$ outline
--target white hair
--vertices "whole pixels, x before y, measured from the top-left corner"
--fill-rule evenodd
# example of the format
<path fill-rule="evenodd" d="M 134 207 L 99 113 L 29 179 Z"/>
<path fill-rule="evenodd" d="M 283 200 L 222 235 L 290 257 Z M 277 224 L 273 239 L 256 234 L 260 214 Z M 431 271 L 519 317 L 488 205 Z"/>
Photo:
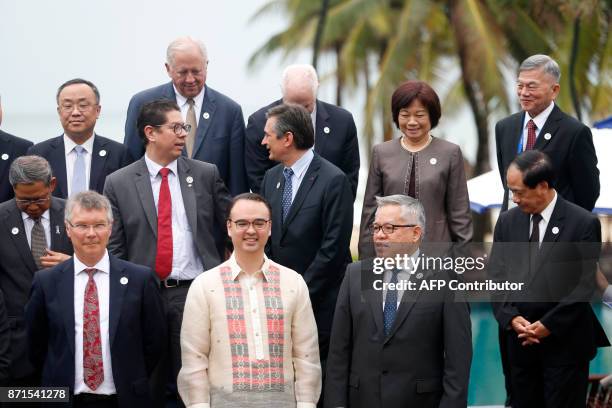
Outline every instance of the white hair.
<path fill-rule="evenodd" d="M 176 52 L 187 51 L 194 45 L 198 47 L 202 55 L 203 60 L 205 64 L 208 62 L 208 57 L 207 50 L 205 44 L 201 40 L 197 39 L 187 36 L 183 37 L 179 37 L 170 43 L 167 49 L 166 58 L 167 63 L 172 66 L 174 62 L 174 57 Z"/>
<path fill-rule="evenodd" d="M 316 71 L 312 65 L 306 64 L 292 64 L 285 68 L 282 74 L 281 90 L 284 97 L 285 92 L 290 83 L 304 83 L 309 85 L 312 89 L 313 95 L 317 94 L 319 83 Z"/>
<path fill-rule="evenodd" d="M 559 66 L 555 60 L 548 56 L 543 54 L 537 54 L 529 57 L 522 62 L 519 68 L 519 72 L 532 70 L 537 69 L 541 69 L 548 74 L 554 79 L 556 83 L 560 83 L 559 82 L 561 74 Z"/>

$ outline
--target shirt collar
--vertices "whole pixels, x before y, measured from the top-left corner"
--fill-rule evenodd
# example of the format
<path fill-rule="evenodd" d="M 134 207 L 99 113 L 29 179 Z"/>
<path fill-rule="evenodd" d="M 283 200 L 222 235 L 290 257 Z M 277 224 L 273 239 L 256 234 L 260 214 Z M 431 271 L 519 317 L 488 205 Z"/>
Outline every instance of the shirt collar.
<path fill-rule="evenodd" d="M 302 178 L 314 157 L 314 153 L 313 153 L 312 149 L 308 149 L 291 167 L 295 175 L 298 179 Z"/>
<path fill-rule="evenodd" d="M 198 114 L 199 110 L 203 104 L 203 101 L 205 93 L 206 87 L 204 86 L 198 95 L 192 98 L 195 104 L 194 108 L 196 111 L 196 115 Z M 188 99 L 181 94 L 179 92 L 173 83 L 173 87 L 175 92 L 177 104 L 182 108 L 186 104 Z"/>
<path fill-rule="evenodd" d="M 69 137 L 65 134 L 64 133 L 63 138 L 65 149 L 65 155 L 67 155 L 72 152 L 74 148 L 77 144 Z M 81 146 L 85 149 L 87 153 L 92 154 L 93 150 L 93 145 L 95 134 L 91 134 L 93 135 L 87 139 Z"/>
<path fill-rule="evenodd" d="M 228 260 L 228 266 L 230 267 L 231 271 L 232 280 L 236 280 L 239 275 L 242 271 L 241 267 L 237 263 L 234 252 Z M 267 281 L 269 280 L 268 273 L 270 265 L 270 261 L 264 253 L 264 262 L 261 271 L 265 280 Z"/>
<path fill-rule="evenodd" d="M 533 118 L 530 117 L 529 113 L 525 113 L 523 128 L 526 128 L 527 124 L 530 119 L 533 120 L 538 130 L 542 129 L 548 117 L 554 108 L 554 101 L 552 101 L 549 106 Z"/>
<path fill-rule="evenodd" d="M 97 264 L 93 266 L 93 268 L 105 273 L 108 274 L 110 273 L 110 264 L 109 259 L 108 252 L 106 249 L 103 256 Z M 75 253 L 73 257 L 74 265 L 74 270 L 75 276 L 82 272 L 89 267 L 80 261 L 76 253 Z"/>
<path fill-rule="evenodd" d="M 557 195 L 556 190 L 554 196 L 554 197 L 548 205 L 540 214 L 547 225 L 549 222 L 555 207 L 557 200 Z"/>
<path fill-rule="evenodd" d="M 162 166 L 150 159 L 145 152 L 144 158 L 145 156 L 145 162 L 148 170 L 151 177 L 156 177 L 159 173 L 159 171 L 165 166 Z M 170 163 L 165 167 L 169 168 L 176 177 L 178 175 L 177 166 L 177 159 L 176 159 Z"/>
<path fill-rule="evenodd" d="M 49 210 L 48 208 L 41 216 L 42 219 L 48 220 L 50 219 Z M 22 220 L 31 219 L 29 215 L 26 212 L 22 211 L 21 210 Z M 52 199 L 51 197 L 50 199 Z"/>

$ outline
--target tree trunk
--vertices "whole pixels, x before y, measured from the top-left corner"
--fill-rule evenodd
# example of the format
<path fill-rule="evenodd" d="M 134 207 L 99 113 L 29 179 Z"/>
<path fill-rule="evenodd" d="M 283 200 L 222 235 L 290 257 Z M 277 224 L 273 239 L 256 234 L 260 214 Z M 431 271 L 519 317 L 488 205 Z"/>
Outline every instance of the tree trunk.
<path fill-rule="evenodd" d="M 329 5 L 329 0 L 322 0 L 321 5 L 314 42 L 313 47 L 313 55 L 312 64 L 316 71 L 317 68 L 318 56 L 320 51 L 323 33 L 324 31 L 326 17 Z"/>
<path fill-rule="evenodd" d="M 580 15 L 577 15 L 574 21 L 573 30 L 573 34 L 572 45 L 570 54 L 569 67 L 569 76 L 568 78 L 572 103 L 577 117 L 579 121 L 582 121 L 582 116 L 579 97 L 578 96 L 578 92 L 576 88 L 576 84 L 575 71 L 576 61 L 578 57 L 579 50 L 578 49 L 579 45 L 580 25 Z"/>
<path fill-rule="evenodd" d="M 335 50 L 337 64 L 336 65 L 336 80 L 337 78 L 336 87 L 336 105 L 341 106 L 342 104 L 342 92 L 344 85 L 344 77 L 342 68 L 341 63 L 342 63 L 341 58 L 342 44 L 340 42 L 336 42 L 334 46 Z"/>

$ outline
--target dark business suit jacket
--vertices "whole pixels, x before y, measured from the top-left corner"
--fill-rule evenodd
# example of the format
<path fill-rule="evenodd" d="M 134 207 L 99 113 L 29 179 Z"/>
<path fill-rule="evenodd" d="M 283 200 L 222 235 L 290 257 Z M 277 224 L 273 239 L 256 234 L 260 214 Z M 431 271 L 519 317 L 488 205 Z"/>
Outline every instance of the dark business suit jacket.
<path fill-rule="evenodd" d="M 600 193 L 599 171 L 597 167 L 597 158 L 590 129 L 582 123 L 562 112 L 556 104 L 538 135 L 534 148 L 546 153 L 550 158 L 557 174 L 556 190 L 566 199 L 589 211 L 593 209 Z M 506 171 L 513 159 L 517 156 L 518 148 L 523 132 L 523 124 L 525 112 L 518 112 L 498 122 L 495 127 L 496 146 L 498 167 L 504 190 L 504 198 L 502 204 L 502 212 L 508 209 L 508 189 L 506 183 Z M 548 133 L 552 136 L 548 140 L 543 136 Z"/>
<path fill-rule="evenodd" d="M 33 145 L 33 143 L 29 141 L 12 135 L 0 130 L 0 203 L 8 200 L 14 197 L 14 193 L 8 177 L 10 166 L 15 159 L 26 154 L 29 147 Z"/>
<path fill-rule="evenodd" d="M 151 406 L 152 402 L 149 394 L 148 379 L 166 345 L 167 337 L 165 318 L 158 286 L 151 269 L 123 261 L 109 254 L 110 262 L 109 287 L 109 337 L 113 379 L 117 393 L 119 407 L 129 408 Z M 74 262 L 72 258 L 54 267 L 35 274 L 30 300 L 26 306 L 26 320 L 29 336 L 29 346 L 32 358 L 36 365 L 42 367 L 42 386 L 68 386 L 73 392 L 75 377 L 75 340 L 74 297 L 83 295 L 74 293 Z M 127 279 L 127 284 L 120 283 L 122 279 Z"/>
<path fill-rule="evenodd" d="M 133 160 L 127 149 L 119 143 L 95 134 L 91 159 L 90 175 L 89 180 L 89 189 L 102 193 L 106 177 L 115 171 L 133 162 Z M 37 144 L 33 146 L 28 150 L 28 154 L 32 154 L 42 156 L 50 163 L 54 175 L 57 179 L 57 186 L 53 193 L 54 196 L 66 199 L 68 194 L 65 147 L 62 135 Z"/>
<path fill-rule="evenodd" d="M 243 115 L 240 105 L 228 97 L 206 85 L 202 108 L 199 117 L 198 125 L 192 158 L 210 163 L 215 164 L 230 193 L 234 196 L 249 190 L 244 164 L 244 142 L 245 132 Z M 172 82 L 137 93 L 131 98 L 127 113 L 124 144 L 136 160 L 144 154 L 144 146 L 137 129 L 136 122 L 141 108 L 144 104 L 157 99 L 168 99 L 176 103 L 176 96 Z"/>
<path fill-rule="evenodd" d="M 325 360 L 337 294 L 346 265 L 350 262 L 350 252 L 349 247 L 353 221 L 353 203 L 350 185 L 346 175 L 335 166 L 316 153 L 305 174 L 285 221 L 282 221 L 282 197 L 284 186 L 283 165 L 280 164 L 267 171 L 263 181 L 261 193 L 270 203 L 272 210 L 272 233 L 268 245 L 268 254 L 271 259 L 302 274 L 308 286 L 319 335 L 321 360 Z"/>
<path fill-rule="evenodd" d="M 450 407 L 463 408 L 467 407 L 467 393 L 472 353 L 470 316 L 467 302 L 454 302 L 453 294 L 446 285 L 444 290 L 404 291 L 390 334 L 384 335 L 382 290 L 374 290 L 374 280 L 383 279 L 383 275 L 377 275 L 372 272 L 371 260 L 354 262 L 348 266 L 339 294 L 335 313 L 327 369 L 324 406 L 328 408 L 340 407 L 353 408 L 397 408 L 412 407 L 427 408 Z M 411 278 L 419 287 L 423 279 L 442 279 L 448 282 L 449 274 L 443 272 L 424 277 L 414 273 Z"/>
<path fill-rule="evenodd" d="M 356 127 L 351 113 L 340 107 L 316 99 L 316 108 L 315 151 L 342 170 L 347 176 L 350 182 L 354 201 L 357 189 L 360 161 L 358 141 Z M 251 191 L 260 193 L 263 178 L 266 171 L 278 163 L 269 159 L 267 148 L 260 144 L 263 138 L 266 119 L 266 113 L 269 109 L 282 103 L 282 98 L 260 109 L 249 117 L 246 130 L 245 155 L 246 170 Z"/>
<path fill-rule="evenodd" d="M 0 386 L 6 386 L 8 382 L 10 370 L 10 358 L 9 354 L 10 348 L 10 342 L 11 334 L 9 326 L 8 318 L 4 296 L 0 289 Z"/>
<path fill-rule="evenodd" d="M 490 259 L 490 275 L 497 280 L 507 280 L 526 283 L 524 291 L 498 295 L 492 305 L 499 325 L 505 332 L 510 364 L 522 366 L 540 361 L 543 366 L 567 365 L 590 360 L 595 356 L 596 348 L 610 345 L 588 302 L 595 289 L 595 272 L 601 244 L 601 227 L 597 216 L 564 199 L 559 195 L 537 256 L 530 260 L 529 251 L 525 244 L 529 239 L 530 216 L 516 207 L 499 215 L 494 234 L 494 244 Z M 511 320 L 519 314 L 531 322 L 539 321 L 551 331 L 551 335 L 541 340 L 541 344 L 523 347 L 515 332 L 511 328 Z"/>
<path fill-rule="evenodd" d="M 11 359 L 10 374 L 11 379 L 19 379 L 30 375 L 35 371 L 28 358 L 25 324 L 23 317 L 25 305 L 28 299 L 33 278 L 38 269 L 34 261 L 25 231 L 21 212 L 13 199 L 4 203 L 0 204 L 0 231 L 2 244 L 0 246 L 0 289 L 5 293 L 5 300 L 11 334 L 10 361 Z M 73 248 L 70 240 L 66 233 L 64 223 L 64 209 L 65 201 L 54 196 L 51 200 L 50 215 L 50 232 L 51 238 L 50 249 L 69 255 L 73 254 Z"/>
<path fill-rule="evenodd" d="M 157 246 L 157 213 L 148 170 L 143 156 L 141 159 L 107 177 L 104 193 L 111 202 L 114 215 L 114 225 L 108 248 L 112 253 L 120 258 L 154 269 Z M 197 251 L 201 258 L 205 271 L 221 264 L 223 239 L 226 235 L 225 221 L 227 208 L 231 199 L 215 165 L 179 156 L 177 163 L 182 196 L 188 221 Z"/>

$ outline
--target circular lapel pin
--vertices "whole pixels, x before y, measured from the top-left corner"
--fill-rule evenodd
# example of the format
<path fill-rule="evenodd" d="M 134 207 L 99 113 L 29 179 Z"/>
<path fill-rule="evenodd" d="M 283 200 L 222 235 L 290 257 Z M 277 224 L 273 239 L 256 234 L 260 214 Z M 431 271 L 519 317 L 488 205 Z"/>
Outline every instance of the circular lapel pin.
<path fill-rule="evenodd" d="M 552 233 L 554 234 L 558 234 L 559 232 L 559 228 L 555 226 L 555 227 L 552 228 Z"/>
<path fill-rule="evenodd" d="M 205 119 L 209 119 L 210 115 L 208 112 L 204 112 L 203 114 L 203 118 Z"/>
<path fill-rule="evenodd" d="M 326 134 L 329 134 L 330 132 L 330 128 L 326 126 L 323 128 L 323 132 Z"/>
<path fill-rule="evenodd" d="M 437 163 L 437 159 L 435 158 L 431 158 L 430 160 L 430 164 L 432 165 L 436 165 Z"/>
<path fill-rule="evenodd" d="M 416 274 L 416 278 L 418 279 L 422 279 L 423 277 L 423 273 L 420 272 Z"/>
<path fill-rule="evenodd" d="M 120 282 L 122 285 L 126 285 L 128 282 L 128 278 L 124 276 L 124 278 L 123 276 L 120 280 Z"/>
<path fill-rule="evenodd" d="M 187 176 L 186 178 L 186 182 L 190 184 L 193 183 L 193 177 L 191 176 Z"/>
<path fill-rule="evenodd" d="M 281 184 L 279 181 L 276 186 L 276 189 L 279 189 Z"/>
<path fill-rule="evenodd" d="M 17 235 L 19 233 L 19 229 L 17 227 L 13 227 L 11 230 L 11 232 L 13 235 Z"/>
<path fill-rule="evenodd" d="M 2 153 L 1 159 L 5 161 L 8 160 L 9 156 L 8 154 L 4 153 L 3 155 Z"/>
<path fill-rule="evenodd" d="M 100 150 L 99 152 L 99 156 L 101 157 L 105 157 L 107 153 L 106 150 Z"/>
<path fill-rule="evenodd" d="M 550 133 L 546 133 L 544 136 L 544 139 L 549 140 L 550 140 L 552 136 L 551 135 Z"/>

